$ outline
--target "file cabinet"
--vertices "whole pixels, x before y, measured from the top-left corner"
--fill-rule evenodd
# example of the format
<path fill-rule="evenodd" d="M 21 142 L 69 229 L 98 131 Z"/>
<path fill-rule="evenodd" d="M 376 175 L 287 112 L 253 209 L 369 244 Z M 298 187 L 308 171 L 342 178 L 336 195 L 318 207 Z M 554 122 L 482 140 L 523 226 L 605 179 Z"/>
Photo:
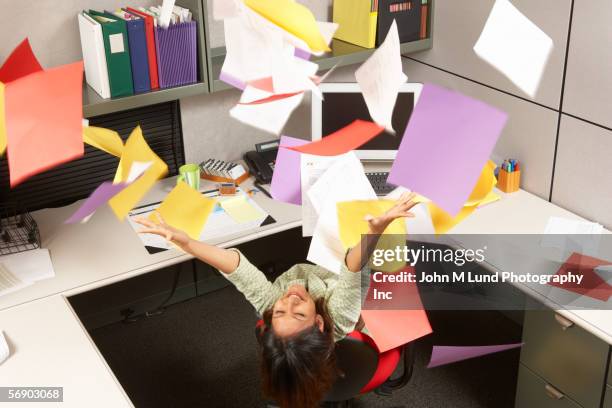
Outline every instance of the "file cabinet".
<path fill-rule="evenodd" d="M 600 408 L 604 391 L 610 346 L 605 342 L 552 311 L 526 311 L 523 332 L 524 345 L 520 356 L 521 370 L 517 392 L 516 407 L 562 407 L 577 406 L 585 408 Z"/>

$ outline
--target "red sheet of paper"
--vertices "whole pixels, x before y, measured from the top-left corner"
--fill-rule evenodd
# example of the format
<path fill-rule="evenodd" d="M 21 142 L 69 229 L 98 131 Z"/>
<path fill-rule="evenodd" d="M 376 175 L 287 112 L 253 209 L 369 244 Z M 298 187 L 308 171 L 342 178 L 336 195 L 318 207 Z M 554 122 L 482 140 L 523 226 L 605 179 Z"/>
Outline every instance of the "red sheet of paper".
<path fill-rule="evenodd" d="M 550 282 L 549 284 L 572 292 L 590 297 L 605 302 L 612 296 L 612 286 L 599 276 L 595 270 L 596 267 L 604 265 L 612 265 L 612 262 L 584 255 L 577 253 L 573 253 L 566 261 L 557 272 L 556 275 L 566 275 L 570 272 L 584 276 L 581 284 L 573 283 L 562 284 Z"/>
<path fill-rule="evenodd" d="M 361 314 L 370 336 L 375 342 L 381 353 L 397 347 L 432 333 L 432 329 L 422 304 L 416 283 L 376 283 L 371 276 L 371 284 Z M 374 289 L 385 292 L 390 290 L 393 294 L 393 298 L 405 305 L 408 298 L 410 305 L 402 310 L 382 309 L 390 306 L 387 300 L 373 300 Z M 403 271 L 413 272 L 413 268 L 407 267 Z"/>
<path fill-rule="evenodd" d="M 372 122 L 360 120 L 356 120 L 343 128 L 317 141 L 305 145 L 287 148 L 303 153 L 324 156 L 334 156 L 346 153 L 359 147 L 366 143 L 382 132 L 384 128 Z"/>
<path fill-rule="evenodd" d="M 42 68 L 32 50 L 28 39 L 26 38 L 17 46 L 5 61 L 0 70 L 0 82 L 8 83 L 35 72 L 42 71 Z"/>
<path fill-rule="evenodd" d="M 12 188 L 29 177 L 58 165 L 82 156 L 84 152 L 82 132 L 82 92 L 83 62 L 78 62 L 30 74 L 7 84 L 5 91 L 5 110 L 10 178 Z"/>

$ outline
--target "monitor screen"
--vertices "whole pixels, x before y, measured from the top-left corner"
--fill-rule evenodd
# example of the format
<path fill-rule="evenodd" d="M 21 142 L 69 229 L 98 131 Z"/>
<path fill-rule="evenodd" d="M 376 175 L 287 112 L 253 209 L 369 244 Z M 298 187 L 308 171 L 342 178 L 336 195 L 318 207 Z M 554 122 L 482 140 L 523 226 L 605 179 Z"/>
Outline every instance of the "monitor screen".
<path fill-rule="evenodd" d="M 324 96 L 321 109 L 322 132 L 321 133 L 323 137 L 332 133 L 344 127 L 357 119 L 372 121 L 364 99 L 361 93 L 353 92 L 326 92 Z M 397 150 L 414 107 L 414 100 L 415 96 L 414 92 L 400 92 L 397 98 L 392 118 L 392 123 L 393 127 L 397 133 L 394 135 L 386 131 L 369 142 L 360 147 L 360 150 Z"/>

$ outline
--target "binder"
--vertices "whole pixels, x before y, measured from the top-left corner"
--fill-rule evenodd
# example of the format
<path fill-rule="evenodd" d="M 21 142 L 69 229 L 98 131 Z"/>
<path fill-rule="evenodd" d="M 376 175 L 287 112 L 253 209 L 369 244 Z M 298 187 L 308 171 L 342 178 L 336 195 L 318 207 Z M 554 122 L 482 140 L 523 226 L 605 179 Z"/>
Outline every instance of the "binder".
<path fill-rule="evenodd" d="M 145 30 L 147 46 L 147 50 L 149 69 L 150 85 L 151 89 L 159 89 L 159 82 L 157 61 L 155 39 L 155 32 L 154 27 L 155 25 L 153 16 L 135 9 L 131 7 L 127 7 L 127 10 L 131 13 L 139 16 L 143 18 L 145 22 Z"/>
<path fill-rule="evenodd" d="M 139 16 L 135 16 L 131 13 L 120 10 L 113 14 L 125 22 L 127 28 L 130 59 L 132 68 L 132 75 L 134 90 L 135 93 L 141 93 L 151 91 L 149 71 L 148 58 L 145 30 L 145 20 Z"/>
<path fill-rule="evenodd" d="M 376 45 L 376 37 L 378 13 L 377 10 L 377 0 L 334 0 L 333 5 L 333 22 L 340 25 L 334 35 L 334 38 L 366 48 L 374 48 Z"/>
<path fill-rule="evenodd" d="M 398 2 L 398 0 L 379 0 L 378 18 L 377 37 L 376 42 L 377 46 L 383 43 L 394 19 L 397 23 L 398 31 L 400 43 L 404 43 L 419 40 L 421 32 L 421 1 L 413 0 L 403 0 Z"/>
<path fill-rule="evenodd" d="M 102 30 L 102 26 L 90 16 L 84 12 L 78 14 L 78 19 L 82 52 L 84 62 L 86 83 L 103 98 L 110 98 L 111 96 L 105 51 Z"/>
<path fill-rule="evenodd" d="M 127 35 L 126 22 L 97 11 L 90 10 L 87 14 L 100 23 L 102 30 L 107 66 L 111 97 L 116 97 L 133 95 L 134 91 L 132 80 L 132 73 Z"/>

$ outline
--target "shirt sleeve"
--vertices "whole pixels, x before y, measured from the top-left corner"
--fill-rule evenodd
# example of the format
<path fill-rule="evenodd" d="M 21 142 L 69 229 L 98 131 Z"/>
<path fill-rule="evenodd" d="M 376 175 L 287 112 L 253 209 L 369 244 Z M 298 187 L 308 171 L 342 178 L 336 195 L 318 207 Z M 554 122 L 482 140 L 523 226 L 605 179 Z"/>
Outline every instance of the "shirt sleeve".
<path fill-rule="evenodd" d="M 231 249 L 239 253 L 239 265 L 233 272 L 228 274 L 222 273 L 245 297 L 249 301 L 259 314 L 261 314 L 273 305 L 275 301 L 279 298 L 281 294 L 279 288 L 275 286 L 266 278 L 265 274 L 253 265 L 249 261 L 238 249 Z"/>
<path fill-rule="evenodd" d="M 369 276 L 368 272 L 363 270 L 367 268 L 367 264 L 360 272 L 353 272 L 347 269 L 346 262 L 342 264 L 338 281 L 328 299 L 327 307 L 334 322 L 334 338 L 336 342 L 342 339 L 353 330 L 360 317 L 361 309 L 362 274 Z"/>

